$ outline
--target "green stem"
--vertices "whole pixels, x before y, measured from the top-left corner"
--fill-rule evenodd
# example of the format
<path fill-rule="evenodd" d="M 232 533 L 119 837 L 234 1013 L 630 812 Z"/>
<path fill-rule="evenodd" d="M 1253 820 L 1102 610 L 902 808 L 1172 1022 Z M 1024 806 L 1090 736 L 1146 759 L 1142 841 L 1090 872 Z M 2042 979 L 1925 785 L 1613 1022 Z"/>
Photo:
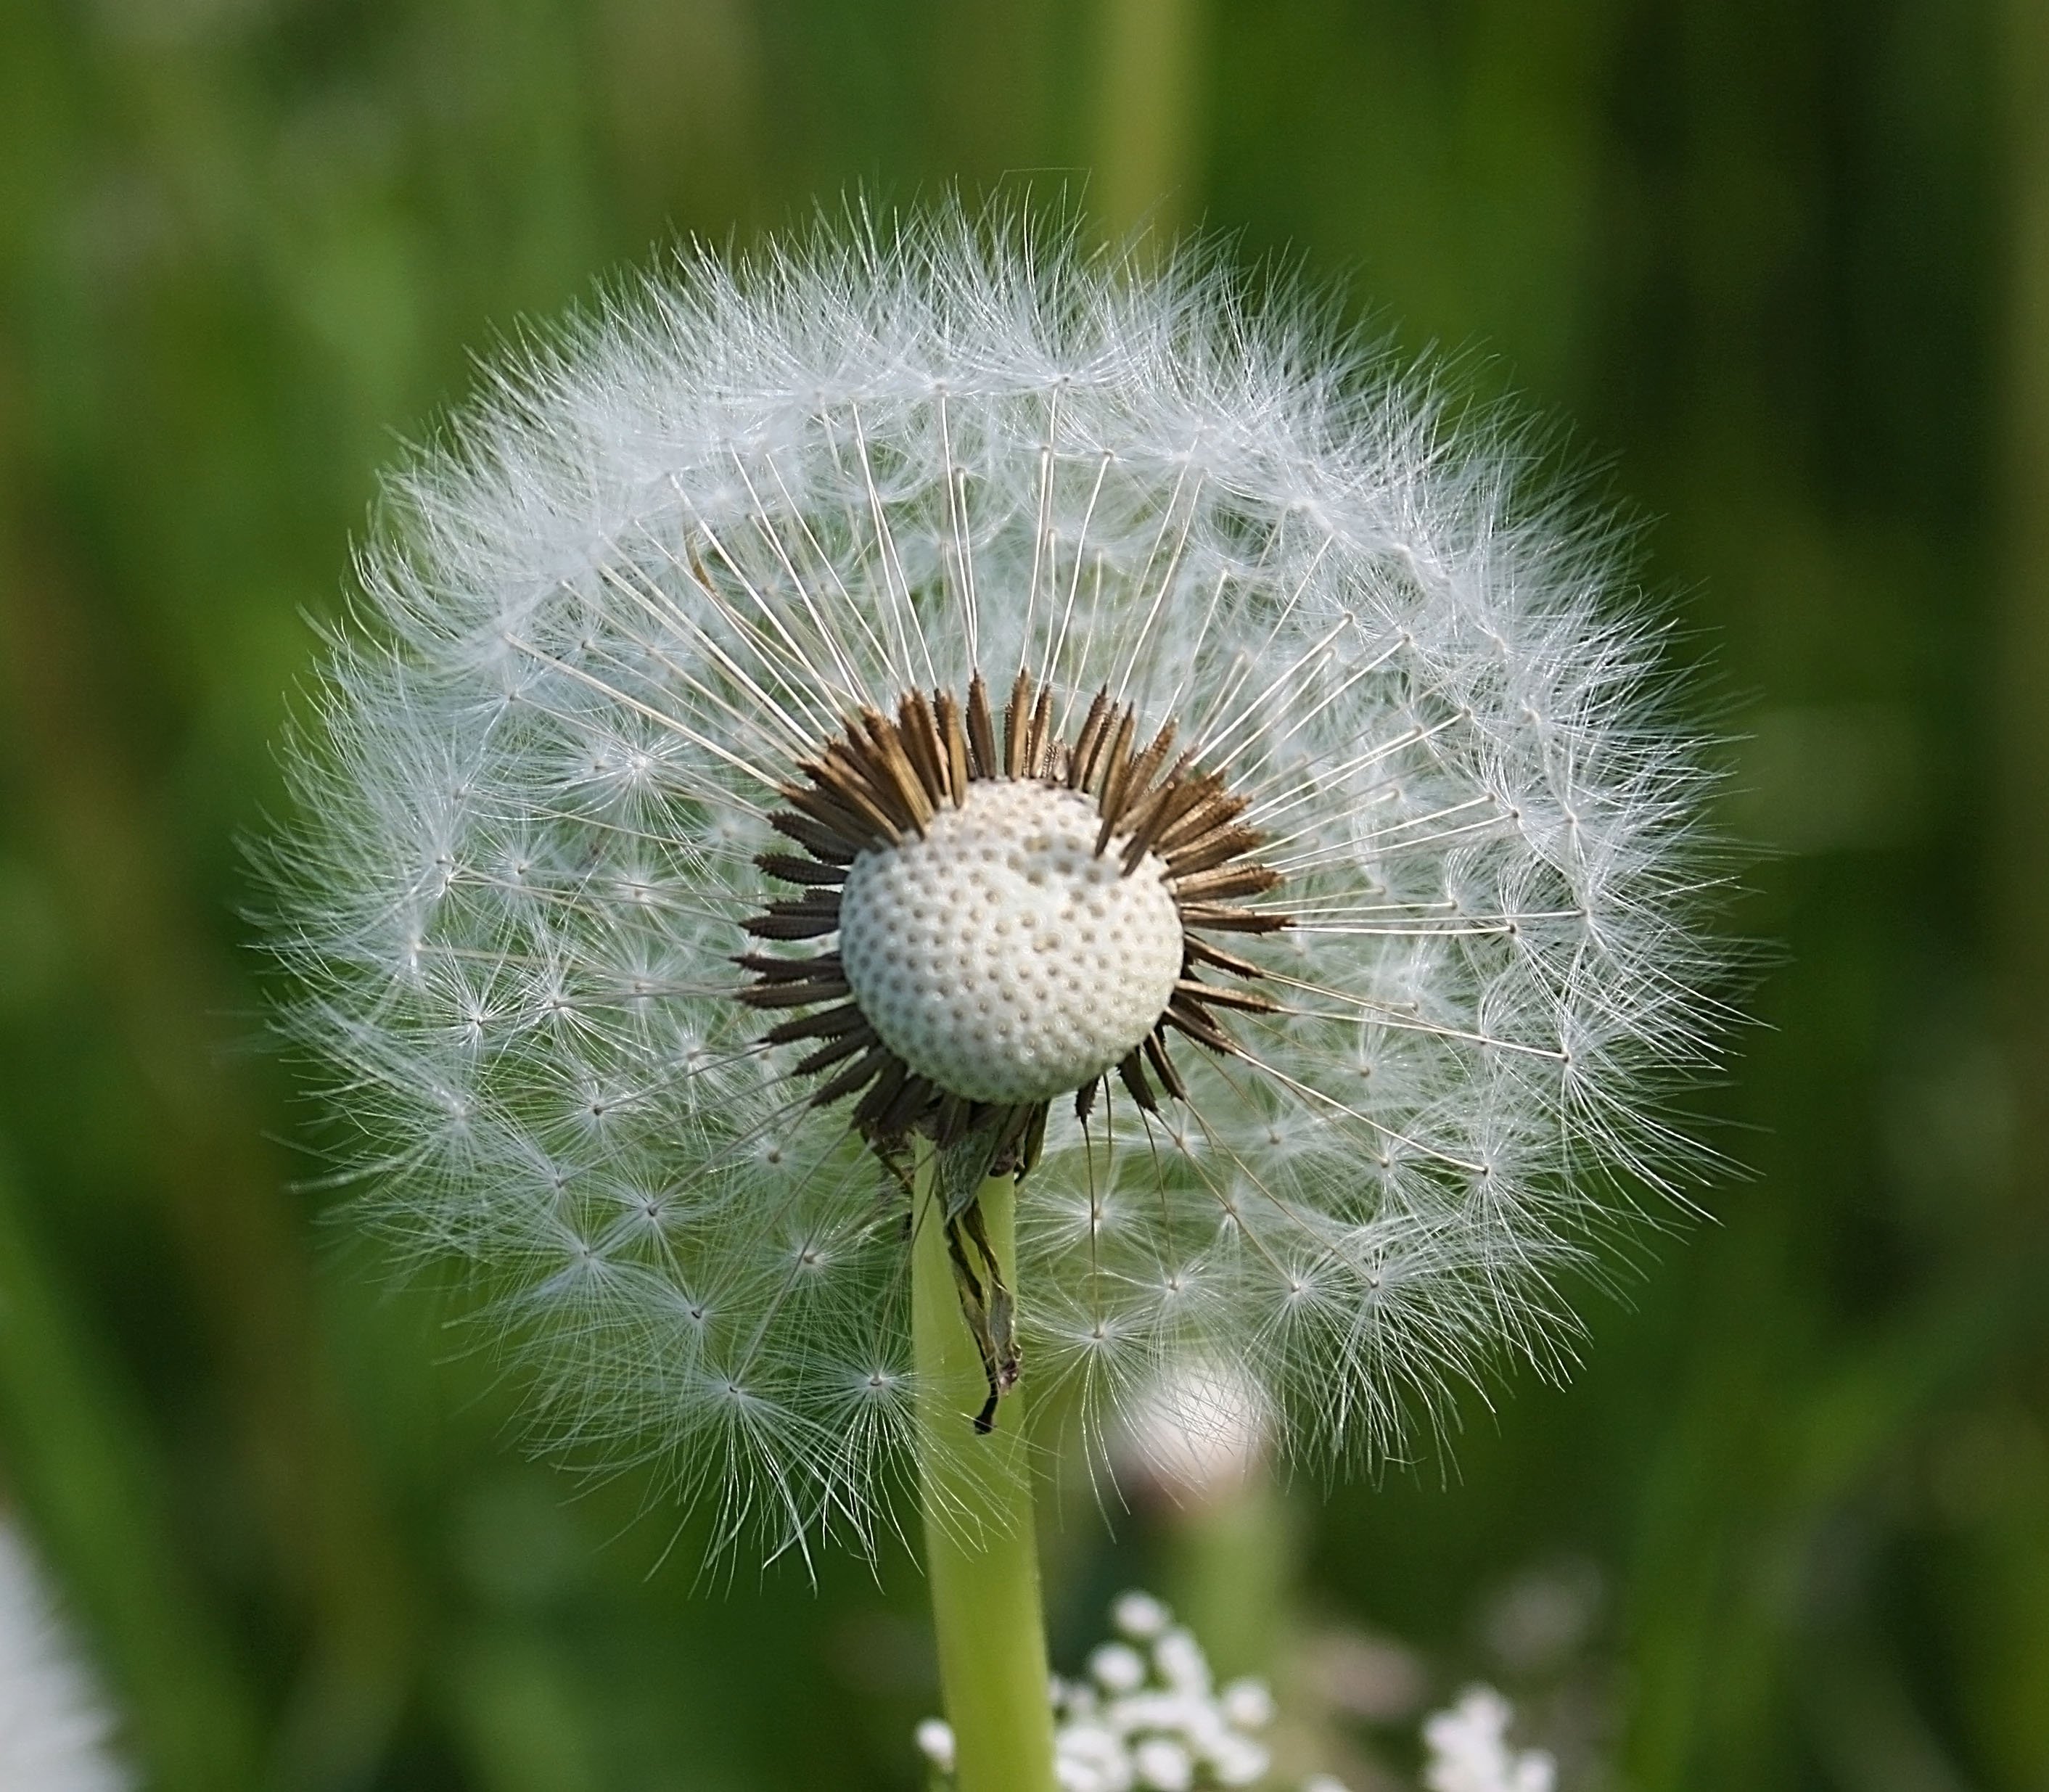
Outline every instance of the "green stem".
<path fill-rule="evenodd" d="M 919 1387 L 920 1469 L 926 1532 L 926 1565 L 933 1606 L 946 1714 L 955 1733 L 958 1792 L 1055 1792 L 1052 1720 L 1022 1389 L 1013 1389 L 1001 1402 L 991 1432 L 978 1436 L 973 1421 L 988 1392 L 981 1359 L 960 1306 L 935 1190 L 934 1153 L 922 1153 L 916 1179 L 912 1281 L 914 1350 Z M 986 1180 L 978 1195 L 990 1242 L 1015 1288 L 1014 1184 L 1005 1176 Z"/>
<path fill-rule="evenodd" d="M 1253 1467 L 1241 1485 L 1223 1487 L 1192 1500 L 1169 1519 L 1166 1588 L 1179 1618 L 1207 1646 L 1211 1666 L 1220 1681 L 1250 1674 L 1272 1680 L 1281 1631 L 1285 1625 L 1297 1554 L 1291 1512 L 1263 1467 Z"/>

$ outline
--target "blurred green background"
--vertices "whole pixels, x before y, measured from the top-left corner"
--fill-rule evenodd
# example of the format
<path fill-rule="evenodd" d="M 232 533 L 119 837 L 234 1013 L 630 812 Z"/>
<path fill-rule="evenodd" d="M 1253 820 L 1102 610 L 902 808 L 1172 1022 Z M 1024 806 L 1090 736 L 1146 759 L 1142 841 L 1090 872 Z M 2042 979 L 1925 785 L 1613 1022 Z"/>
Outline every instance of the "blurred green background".
<path fill-rule="evenodd" d="M 912 1564 L 699 1572 L 703 1534 L 667 1508 L 658 1475 L 586 1483 L 519 1452 L 515 1396 L 434 1288 L 403 1287 L 325 1211 L 307 1104 L 266 1043 L 238 845 L 282 803 L 274 744 L 384 466 L 470 387 L 483 352 L 686 231 L 745 243 L 861 184 L 884 200 L 1021 185 L 1082 204 L 1098 228 L 1202 224 L 1330 282 L 1407 349 L 1451 352 L 1471 390 L 1572 420 L 1576 448 L 1649 517 L 1643 572 L 1736 742 L 1727 822 L 1767 848 L 1731 924 L 1780 943 L 1716 1137 L 1753 1173 L 1712 1193 L 1713 1223 L 1650 1242 L 1615 1296 L 1589 1289 L 1584 1372 L 1563 1392 L 1524 1382 L 1378 1486 L 1297 1486 L 1250 1517 L 1050 1515 L 1055 1646 L 1071 1666 L 1116 1587 L 1144 1580 L 1202 1609 L 1234 1572 L 1293 1582 L 1286 1611 L 1223 1638 L 1219 1653 L 1272 1656 L 1303 1732 L 1366 1788 L 1374 1750 L 1398 1764 L 1417 1701 L 1489 1675 L 1568 1758 L 1565 1788 L 2049 1789 L 2049 9 L 2028 0 L 6 0 L 0 7 L 0 1499 L 37 1540 L 122 1711 L 129 1751 L 165 1792 L 346 1787 L 516 1792 L 912 1786 L 908 1724 L 936 1704 Z"/>

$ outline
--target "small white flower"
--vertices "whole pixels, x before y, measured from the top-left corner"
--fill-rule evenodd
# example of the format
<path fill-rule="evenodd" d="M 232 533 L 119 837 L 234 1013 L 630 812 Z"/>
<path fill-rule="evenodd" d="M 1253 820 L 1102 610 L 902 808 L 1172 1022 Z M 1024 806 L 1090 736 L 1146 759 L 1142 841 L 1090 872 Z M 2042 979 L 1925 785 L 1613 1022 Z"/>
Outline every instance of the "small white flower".
<path fill-rule="evenodd" d="M 1203 1702 L 1179 1692 L 1150 1687 L 1114 1699 L 1105 1709 L 1105 1720 L 1126 1736 L 1155 1730 L 1167 1730 L 1184 1734 L 1190 1728 Z"/>
<path fill-rule="evenodd" d="M 10 1526 L 0 1522 L 0 1786 L 25 1792 L 122 1792 L 132 1782 L 107 1747 L 111 1725 L 95 1688 L 54 1611 L 28 1551 Z"/>
<path fill-rule="evenodd" d="M 1058 1687 L 1052 1701 L 1056 1710 L 1067 1718 L 1084 1721 L 1093 1721 L 1100 1708 L 1100 1701 L 1096 1689 L 1087 1680 L 1071 1681 L 1056 1681 Z"/>
<path fill-rule="evenodd" d="M 942 1719 L 929 1718 L 918 1723 L 914 1736 L 917 1747 L 931 1765 L 941 1774 L 951 1775 L 955 1766 L 955 1741 L 951 1726 Z"/>
<path fill-rule="evenodd" d="M 506 1322 L 538 1357 L 547 1418 L 575 1444 L 668 1451 L 681 1484 L 783 1542 L 836 1523 L 869 1541 L 916 1427 L 900 1177 L 912 1152 L 936 1145 L 962 1178 L 1005 1167 L 1023 1176 L 1012 1288 L 981 1320 L 993 1403 L 1017 1376 L 1077 1382 L 1097 1438 L 1140 1393 L 1231 1366 L 1275 1448 L 1330 1455 L 1385 1448 L 1448 1387 L 1502 1355 L 1562 1366 L 1556 1277 L 1610 1221 L 1608 1173 L 1666 1174 L 1674 1145 L 1660 1091 L 1712 1052 L 1691 835 L 1703 781 L 1692 746 L 1660 722 L 1655 636 L 1626 612 L 1608 527 L 1574 522 L 1530 494 L 1522 449 L 1283 303 L 1257 314 L 1211 265 L 1141 274 L 1036 226 L 943 215 L 882 238 L 863 225 L 731 266 L 697 252 L 511 370 L 395 488 L 394 524 L 362 556 L 363 624 L 335 648 L 297 777 L 305 823 L 281 858 L 297 1026 L 331 1061 L 391 1226 L 425 1250 L 461 1254 L 504 1287 Z M 659 1223 L 620 1212 L 620 1189 L 675 1191 Z"/>
<path fill-rule="evenodd" d="M 1112 1642 L 1099 1646 L 1089 1657 L 1089 1670 L 1094 1681 L 1106 1692 L 1113 1694 L 1129 1693 L 1144 1683 L 1148 1674 L 1145 1661 L 1134 1649 L 1126 1643 Z"/>
<path fill-rule="evenodd" d="M 1542 1751 L 1514 1751 L 1506 1741 L 1514 1709 L 1501 1695 L 1489 1687 L 1476 1686 L 1466 1690 L 1454 1707 L 1433 1715 L 1424 1725 L 1424 1738 L 1430 1755 L 1423 1776 L 1428 1792 L 1553 1792 L 1556 1767 L 1551 1757 Z"/>
<path fill-rule="evenodd" d="M 1154 1663 L 1162 1680 L 1176 1692 L 1206 1699 L 1211 1690 L 1211 1677 L 1205 1654 L 1192 1635 L 1184 1629 L 1170 1630 L 1156 1641 L 1153 1650 Z"/>
<path fill-rule="evenodd" d="M 1122 1738 L 1108 1728 L 1091 1723 L 1064 1724 L 1056 1734 L 1056 1771 L 1066 1792 L 1128 1792 L 1133 1782 L 1135 1770 Z"/>
<path fill-rule="evenodd" d="M 1230 1723 L 1241 1730 L 1258 1730 L 1272 1722 L 1275 1712 L 1273 1696 L 1265 1681 L 1245 1677 L 1229 1683 L 1221 1690 L 1220 1699 L 1221 1709 Z"/>
<path fill-rule="evenodd" d="M 1111 1607 L 1112 1624 L 1121 1635 L 1136 1642 L 1149 1642 L 1160 1635 L 1171 1622 L 1171 1615 L 1161 1600 L 1141 1591 L 1129 1591 L 1117 1597 Z"/>
<path fill-rule="evenodd" d="M 1187 1792 L 1194 1783 L 1195 1766 L 1188 1750 L 1178 1743 L 1164 1737 L 1152 1737 L 1138 1743 L 1133 1753 L 1138 1783 L 1157 1792 Z"/>
<path fill-rule="evenodd" d="M 1265 1776 L 1271 1763 L 1269 1751 L 1262 1744 L 1247 1738 L 1233 1736 L 1224 1738 L 1207 1757 L 1211 1771 L 1219 1786 L 1230 1787 L 1254 1786 Z"/>

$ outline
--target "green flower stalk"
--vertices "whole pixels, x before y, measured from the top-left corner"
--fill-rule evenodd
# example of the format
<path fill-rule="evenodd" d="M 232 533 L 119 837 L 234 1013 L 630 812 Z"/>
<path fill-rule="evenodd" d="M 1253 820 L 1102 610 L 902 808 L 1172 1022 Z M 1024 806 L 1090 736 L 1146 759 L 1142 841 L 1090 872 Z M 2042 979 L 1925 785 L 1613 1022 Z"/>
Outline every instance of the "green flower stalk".
<path fill-rule="evenodd" d="M 939 215 L 880 230 L 863 219 L 734 264 L 693 251 L 507 370 L 399 480 L 296 760 L 305 822 L 278 856 L 294 1028 L 318 1049 L 364 1142 L 370 1213 L 420 1250 L 471 1258 L 535 1362 L 542 1426 L 578 1449 L 667 1454 L 681 1495 L 713 1505 L 719 1545 L 872 1544 L 904 1484 L 919 1487 L 965 1792 L 1048 1783 L 1024 1402 L 1063 1389 L 1096 1447 L 1149 1389 L 1227 1377 L 1273 1448 L 1328 1460 L 1382 1450 L 1493 1359 L 1560 1367 L 1571 1329 L 1553 1282 L 1613 1216 L 1616 1178 L 1662 1175 L 1673 1153 L 1663 1092 L 1713 1055 L 1693 828 L 1703 779 L 1693 744 L 1662 721 L 1650 633 L 1614 603 L 1613 534 L 1530 498 L 1511 432 L 1455 433 L 1433 392 L 1285 302 L 1256 313 L 1209 258 L 1145 272 L 1032 219 Z"/>
<path fill-rule="evenodd" d="M 1020 1397 L 1013 1397 L 986 1435 L 961 1422 L 982 1404 L 986 1380 L 978 1348 L 961 1313 L 935 1179 L 927 1172 L 914 1219 L 912 1281 L 914 1360 L 923 1409 L 920 1417 L 927 1444 L 919 1464 L 926 1553 L 945 1701 L 957 1741 L 959 1784 L 994 1792 L 1054 1792 L 1053 1725 L 1034 1533 L 1032 1468 Z M 1008 1178 L 994 1178 L 979 1191 L 987 1234 L 1000 1260 L 1014 1250 L 1014 1190 Z"/>

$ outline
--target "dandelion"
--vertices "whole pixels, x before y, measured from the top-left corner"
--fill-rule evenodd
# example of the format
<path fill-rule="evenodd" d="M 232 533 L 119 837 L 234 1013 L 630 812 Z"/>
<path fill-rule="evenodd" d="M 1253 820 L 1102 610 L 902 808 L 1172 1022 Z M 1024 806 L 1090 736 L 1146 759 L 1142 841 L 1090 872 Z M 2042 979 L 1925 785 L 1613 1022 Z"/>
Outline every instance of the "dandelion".
<path fill-rule="evenodd" d="M 1262 1395 L 1246 1374 L 1229 1362 L 1180 1362 L 1167 1377 L 1131 1393 L 1125 1400 L 1122 1423 L 1109 1440 L 1109 1460 L 1120 1485 L 1196 1507 L 1246 1496 L 1259 1479 L 1267 1442 Z"/>
<path fill-rule="evenodd" d="M 107 1747 L 112 1724 L 103 1708 L 99 1689 L 78 1662 L 71 1638 L 53 1610 L 34 1563 L 10 1526 L 0 1522 L 0 1786 L 43 1792 L 122 1792 L 133 1781 Z"/>
<path fill-rule="evenodd" d="M 1603 1223 L 1617 1178 L 1663 1175 L 1673 1148 L 1660 1091 L 1711 1052 L 1691 837 L 1702 779 L 1693 746 L 1659 720 L 1656 643 L 1617 600 L 1613 538 L 1530 497 L 1518 437 L 1479 422 L 1462 434 L 1436 392 L 1283 302 L 1258 310 L 1210 260 L 1147 274 L 1035 223 L 944 214 L 883 231 L 863 220 L 733 265 L 692 251 L 509 370 L 394 487 L 394 521 L 362 557 L 362 621 L 336 643 L 297 772 L 307 824 L 281 857 L 297 1028 L 333 1064 L 387 1222 L 418 1246 L 475 1261 L 536 1364 L 542 1422 L 568 1444 L 663 1456 L 684 1495 L 712 1501 L 720 1540 L 872 1541 L 902 1478 L 921 1487 L 937 1603 L 978 1609 L 981 1634 L 1038 1623 L 1027 1568 L 989 1566 L 1030 1534 L 1021 1391 L 1068 1388 L 1097 1446 L 1145 1389 L 1228 1385 L 1275 1448 L 1332 1462 L 1386 1448 L 1490 1360 L 1560 1366 L 1571 1334 L 1552 1284 Z M 981 1743 L 961 1715 L 941 1623 L 964 1785 Z"/>

